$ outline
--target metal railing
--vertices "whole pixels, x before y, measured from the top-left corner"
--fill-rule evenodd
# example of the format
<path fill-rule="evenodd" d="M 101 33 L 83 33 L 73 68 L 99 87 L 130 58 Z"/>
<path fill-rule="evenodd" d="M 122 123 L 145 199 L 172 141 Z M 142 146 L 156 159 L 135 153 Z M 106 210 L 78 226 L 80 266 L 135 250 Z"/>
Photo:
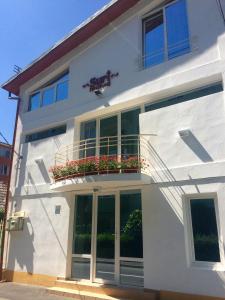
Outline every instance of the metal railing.
<path fill-rule="evenodd" d="M 63 147 L 55 154 L 55 166 L 51 168 L 51 172 L 55 181 L 59 180 L 76 177 L 99 174 L 122 173 L 135 173 L 144 171 L 147 172 L 148 162 L 148 139 L 149 135 L 124 135 L 120 136 L 112 136 L 86 139 Z"/>

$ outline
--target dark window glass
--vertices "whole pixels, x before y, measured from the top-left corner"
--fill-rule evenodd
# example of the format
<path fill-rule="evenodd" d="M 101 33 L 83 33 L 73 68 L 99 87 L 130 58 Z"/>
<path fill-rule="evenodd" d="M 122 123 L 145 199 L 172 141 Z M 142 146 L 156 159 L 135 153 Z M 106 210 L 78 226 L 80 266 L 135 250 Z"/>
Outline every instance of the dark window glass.
<path fill-rule="evenodd" d="M 29 107 L 29 111 L 32 111 L 38 109 L 40 106 L 40 92 L 38 92 L 30 96 Z"/>
<path fill-rule="evenodd" d="M 92 120 L 94 121 L 84 122 L 86 123 L 81 123 L 80 132 L 80 151 L 79 156 L 80 158 L 89 157 L 95 156 L 96 150 L 96 139 L 95 141 L 96 135 L 96 120 Z"/>
<path fill-rule="evenodd" d="M 25 142 L 30 142 L 40 140 L 45 138 L 52 137 L 57 135 L 62 134 L 66 132 L 66 125 L 64 125 L 57 127 L 53 128 L 38 132 L 32 134 L 26 135 Z"/>
<path fill-rule="evenodd" d="M 6 165 L 0 165 L 0 175 L 6 175 L 4 176 L 8 175 L 8 166 Z"/>
<path fill-rule="evenodd" d="M 10 158 L 10 151 L 8 149 L 2 148 L 0 150 L 0 157 Z"/>
<path fill-rule="evenodd" d="M 60 101 L 64 100 L 68 98 L 68 81 L 64 81 L 66 82 L 62 82 L 57 85 L 56 97 L 56 101 Z"/>
<path fill-rule="evenodd" d="M 109 258 L 113 259 L 115 250 L 114 248 L 115 238 L 115 196 L 113 195 L 106 195 L 104 196 L 99 196 L 98 199 L 98 209 L 97 232 L 97 258 Z"/>
<path fill-rule="evenodd" d="M 189 52 L 190 50 L 189 40 L 188 23 L 186 9 L 186 1 L 184 0 L 179 0 L 177 2 L 166 7 L 166 14 L 167 32 L 168 54 L 168 58 L 171 59 Z"/>
<path fill-rule="evenodd" d="M 173 105 L 187 101 L 199 98 L 216 93 L 222 92 L 223 91 L 223 87 L 222 83 L 216 83 L 216 84 L 209 86 L 203 87 L 189 92 L 172 97 L 161 100 L 158 102 L 150 104 L 145 107 L 145 110 L 146 112 L 154 110 Z"/>
<path fill-rule="evenodd" d="M 164 32 L 163 11 L 160 12 L 152 16 L 148 19 L 144 21 L 144 67 L 147 67 L 155 65 L 163 62 L 164 60 L 165 51 Z"/>
<path fill-rule="evenodd" d="M 196 261 L 216 262 L 220 262 L 219 244 L 218 239 L 218 234 L 215 209 L 214 199 L 190 199 L 191 210 L 191 214 L 193 235 L 195 258 Z"/>
<path fill-rule="evenodd" d="M 140 110 L 139 108 L 137 109 L 122 113 L 121 116 L 121 150 L 123 155 L 137 155 L 138 153 L 138 142 L 139 126 L 139 118 Z"/>
<path fill-rule="evenodd" d="M 54 93 L 54 87 L 47 89 L 43 92 L 42 99 L 42 106 L 46 106 L 54 103 L 55 101 L 54 96 L 55 98 Z"/>
<path fill-rule="evenodd" d="M 77 196 L 76 201 L 75 213 L 74 232 L 74 238 L 73 253 L 76 254 L 91 254 L 91 243 L 92 221 L 92 195 L 79 195 L 81 196 Z"/>
<path fill-rule="evenodd" d="M 120 196 L 120 256 L 124 257 L 143 258 L 143 250 L 142 227 L 142 212 L 141 197 L 141 193 L 133 191 L 131 192 L 122 192 Z"/>
<path fill-rule="evenodd" d="M 114 116 L 100 120 L 100 139 L 101 137 L 100 144 L 100 155 L 117 155 L 118 137 L 117 138 L 118 133 L 117 124 L 117 116 Z"/>

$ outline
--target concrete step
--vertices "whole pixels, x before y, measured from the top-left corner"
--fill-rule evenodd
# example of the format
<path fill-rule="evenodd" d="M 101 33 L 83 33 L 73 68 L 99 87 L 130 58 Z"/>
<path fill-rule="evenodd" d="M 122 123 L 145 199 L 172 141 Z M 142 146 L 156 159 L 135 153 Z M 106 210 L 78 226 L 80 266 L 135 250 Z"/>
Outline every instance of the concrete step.
<path fill-rule="evenodd" d="M 138 300 L 155 300 L 159 299 L 158 295 L 159 295 L 157 291 L 150 291 L 152 290 L 145 291 L 144 289 L 136 288 L 128 288 L 94 283 L 88 283 L 77 281 L 61 280 L 57 280 L 54 287 L 47 289 L 51 293 L 56 293 L 61 295 L 67 291 L 67 297 L 71 297 L 68 294 L 72 294 L 73 298 L 79 299 L 75 297 L 77 297 L 83 295 L 82 300 L 89 300 L 84 297 L 93 297 L 101 299 L 115 299 Z"/>
<path fill-rule="evenodd" d="M 89 292 L 84 291 L 80 291 L 72 289 L 56 287 L 52 287 L 54 288 L 49 288 L 47 289 L 50 294 L 52 294 L 65 297 L 70 297 L 79 300 L 93 300 L 97 299 L 102 300 L 117 300 L 117 298 L 111 297 L 107 295 L 100 294 Z"/>

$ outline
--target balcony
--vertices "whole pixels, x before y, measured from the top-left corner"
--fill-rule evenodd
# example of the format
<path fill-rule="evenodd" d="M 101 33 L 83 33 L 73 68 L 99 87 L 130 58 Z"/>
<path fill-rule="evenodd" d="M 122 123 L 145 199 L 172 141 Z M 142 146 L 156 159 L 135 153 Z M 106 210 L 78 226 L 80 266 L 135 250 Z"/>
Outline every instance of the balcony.
<path fill-rule="evenodd" d="M 62 191 L 80 190 L 89 188 L 92 189 L 99 186 L 108 188 L 118 186 L 126 186 L 143 184 L 144 183 L 149 184 L 150 180 L 149 167 L 147 155 L 148 143 L 148 135 L 126 135 L 122 136 L 112 136 L 86 139 L 61 148 L 60 151 L 55 154 L 55 165 L 49 170 L 52 175 L 53 181 L 51 185 L 51 189 Z"/>

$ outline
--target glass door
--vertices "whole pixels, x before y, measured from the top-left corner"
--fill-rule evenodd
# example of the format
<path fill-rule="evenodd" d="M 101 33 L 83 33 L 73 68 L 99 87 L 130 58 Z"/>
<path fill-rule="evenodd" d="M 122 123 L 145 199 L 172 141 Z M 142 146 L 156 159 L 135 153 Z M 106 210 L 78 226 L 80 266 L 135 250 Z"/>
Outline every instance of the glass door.
<path fill-rule="evenodd" d="M 115 283 L 115 272 L 116 268 L 115 264 L 116 258 L 115 252 L 116 246 L 116 224 L 115 220 L 116 216 L 116 198 L 115 193 L 111 195 L 101 195 L 97 196 L 96 215 L 97 219 L 96 222 L 95 245 L 95 263 L 94 280 L 95 282 L 110 283 Z"/>
<path fill-rule="evenodd" d="M 75 207 L 74 232 L 72 262 L 72 272 L 71 277 L 76 280 L 87 280 L 92 282 L 118 284 L 128 286 L 143 287 L 144 281 L 143 250 L 142 227 L 142 217 L 141 190 L 130 190 L 128 191 L 112 192 L 105 194 L 95 193 L 92 195 L 80 195 L 76 196 Z"/>

